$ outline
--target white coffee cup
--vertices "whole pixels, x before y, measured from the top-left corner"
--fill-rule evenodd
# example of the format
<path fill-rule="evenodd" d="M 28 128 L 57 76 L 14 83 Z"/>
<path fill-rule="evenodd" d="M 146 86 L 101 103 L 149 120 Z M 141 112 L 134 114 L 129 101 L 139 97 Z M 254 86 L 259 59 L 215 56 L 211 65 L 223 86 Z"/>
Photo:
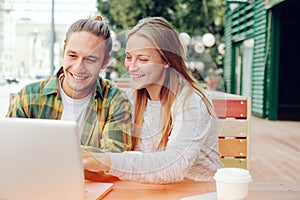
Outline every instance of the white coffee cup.
<path fill-rule="evenodd" d="M 248 170 L 243 169 L 239 168 L 222 168 L 217 170 L 215 174 L 214 178 L 216 181 L 217 199 L 220 200 L 246 200 L 248 195 L 249 184 L 252 180 L 252 178 Z"/>

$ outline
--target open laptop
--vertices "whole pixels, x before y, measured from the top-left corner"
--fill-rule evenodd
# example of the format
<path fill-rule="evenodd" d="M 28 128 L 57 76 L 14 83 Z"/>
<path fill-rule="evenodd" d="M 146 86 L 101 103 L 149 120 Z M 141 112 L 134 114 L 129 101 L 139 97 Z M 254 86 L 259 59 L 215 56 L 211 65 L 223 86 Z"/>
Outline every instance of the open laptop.
<path fill-rule="evenodd" d="M 0 185 L 0 199 L 11 200 L 17 200 L 21 199 L 28 200 L 69 200 L 100 199 L 112 189 L 113 183 L 99 183 L 85 182 L 81 156 L 80 143 L 75 122 L 68 121 L 37 119 L 11 118 L 1 118 L 0 121 Z"/>

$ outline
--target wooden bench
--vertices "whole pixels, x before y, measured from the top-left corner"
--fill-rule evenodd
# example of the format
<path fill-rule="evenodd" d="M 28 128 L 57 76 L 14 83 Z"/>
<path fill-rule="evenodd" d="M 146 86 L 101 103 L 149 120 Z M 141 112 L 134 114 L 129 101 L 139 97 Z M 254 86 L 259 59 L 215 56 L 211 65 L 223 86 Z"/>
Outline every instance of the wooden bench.
<path fill-rule="evenodd" d="M 212 90 L 208 91 L 211 95 L 212 100 L 214 108 L 218 118 L 219 132 L 219 150 L 221 155 L 221 159 L 225 167 L 236 167 L 250 170 L 249 154 L 250 154 L 249 148 L 250 144 L 250 131 L 251 109 L 251 97 L 236 95 Z M 121 88 L 129 88 L 129 79 L 122 79 L 116 84 Z"/>
<path fill-rule="evenodd" d="M 211 91 L 212 100 L 216 113 L 218 117 L 219 133 L 219 150 L 221 155 L 221 159 L 225 167 L 235 167 L 249 169 L 250 167 L 249 159 L 250 133 L 251 106 L 251 98 L 249 97 L 242 96 L 225 93 L 223 92 Z"/>
<path fill-rule="evenodd" d="M 250 169 L 249 155 L 250 153 L 249 149 L 250 143 L 250 130 L 251 108 L 251 98 L 243 96 L 237 95 L 216 91 L 210 90 L 212 91 L 208 91 L 211 95 L 212 101 L 218 118 L 219 132 L 219 150 L 221 155 L 221 159 L 225 167 L 235 167 L 247 169 Z M 117 82 L 117 86 L 123 89 L 130 88 L 129 79 L 121 79 Z"/>

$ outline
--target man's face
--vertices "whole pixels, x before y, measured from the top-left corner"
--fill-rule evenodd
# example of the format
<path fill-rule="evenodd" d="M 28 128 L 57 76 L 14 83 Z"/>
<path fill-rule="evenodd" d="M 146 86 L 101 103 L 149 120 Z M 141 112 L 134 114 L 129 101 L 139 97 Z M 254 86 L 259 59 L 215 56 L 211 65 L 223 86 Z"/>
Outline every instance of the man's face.
<path fill-rule="evenodd" d="M 80 99 L 86 97 L 95 87 L 97 78 L 98 78 L 100 70 L 108 63 L 109 57 L 104 60 L 105 56 L 105 40 L 85 31 L 80 32 L 75 32 L 70 35 L 65 46 L 63 58 L 63 66 L 65 77 L 62 86 L 65 93 L 69 96 L 75 99 Z"/>

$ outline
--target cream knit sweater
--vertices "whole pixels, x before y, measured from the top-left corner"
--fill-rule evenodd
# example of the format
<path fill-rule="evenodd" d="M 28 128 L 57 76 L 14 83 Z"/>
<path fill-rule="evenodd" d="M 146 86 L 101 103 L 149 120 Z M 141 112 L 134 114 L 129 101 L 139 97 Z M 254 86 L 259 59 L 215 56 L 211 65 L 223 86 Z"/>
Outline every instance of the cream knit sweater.
<path fill-rule="evenodd" d="M 172 107 L 172 113 L 174 117 L 174 125 L 171 133 L 169 137 L 167 146 L 164 151 L 154 151 L 156 148 L 161 137 L 160 132 L 161 123 L 160 116 L 161 106 L 160 101 L 154 101 L 148 100 L 147 107 L 145 112 L 144 121 L 141 133 L 141 139 L 137 151 L 132 151 L 120 153 L 109 153 L 111 160 L 111 169 L 108 173 L 124 180 L 131 180 L 144 183 L 154 183 L 159 184 L 182 181 L 185 178 L 197 181 L 208 180 L 212 180 L 213 176 L 217 169 L 223 166 L 220 160 L 220 156 L 218 150 L 218 135 L 216 119 L 207 112 L 205 105 L 201 99 L 196 93 L 192 93 L 187 100 L 186 104 L 182 104 L 187 94 L 188 88 L 184 88 Z M 132 93 L 128 91 L 129 98 Z"/>

